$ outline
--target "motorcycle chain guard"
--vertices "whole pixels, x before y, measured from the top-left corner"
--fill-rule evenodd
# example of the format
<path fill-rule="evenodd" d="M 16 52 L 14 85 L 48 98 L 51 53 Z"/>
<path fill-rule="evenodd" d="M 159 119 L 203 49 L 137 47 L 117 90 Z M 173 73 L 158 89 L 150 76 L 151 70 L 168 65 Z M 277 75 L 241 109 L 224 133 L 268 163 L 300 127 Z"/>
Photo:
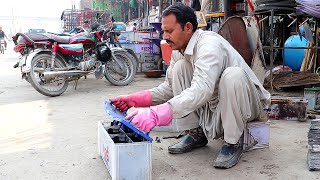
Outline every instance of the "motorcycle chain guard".
<path fill-rule="evenodd" d="M 135 135 L 141 136 L 145 139 L 150 142 L 154 141 L 153 140 L 149 135 L 149 133 L 145 133 L 136 128 L 133 124 L 129 123 L 132 121 L 125 120 L 126 112 L 122 112 L 114 107 L 110 101 L 105 101 L 105 110 L 108 116 L 112 119 L 114 124 L 120 123 L 130 129 L 134 132 L 137 134 Z M 121 129 L 123 128 L 121 125 Z"/>

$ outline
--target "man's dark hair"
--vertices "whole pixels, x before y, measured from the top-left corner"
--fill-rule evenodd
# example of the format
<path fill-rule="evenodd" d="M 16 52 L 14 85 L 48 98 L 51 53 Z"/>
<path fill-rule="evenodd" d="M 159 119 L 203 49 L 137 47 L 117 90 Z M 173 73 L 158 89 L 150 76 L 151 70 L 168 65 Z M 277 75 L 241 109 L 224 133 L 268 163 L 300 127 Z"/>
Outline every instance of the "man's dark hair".
<path fill-rule="evenodd" d="M 190 22 L 193 26 L 193 32 L 195 32 L 198 26 L 197 18 L 195 13 L 193 9 L 190 7 L 179 2 L 180 3 L 176 3 L 166 8 L 163 12 L 162 16 L 169 16 L 167 15 L 174 14 L 176 17 L 177 21 L 181 26 L 184 31 L 184 25 L 188 22 Z"/>

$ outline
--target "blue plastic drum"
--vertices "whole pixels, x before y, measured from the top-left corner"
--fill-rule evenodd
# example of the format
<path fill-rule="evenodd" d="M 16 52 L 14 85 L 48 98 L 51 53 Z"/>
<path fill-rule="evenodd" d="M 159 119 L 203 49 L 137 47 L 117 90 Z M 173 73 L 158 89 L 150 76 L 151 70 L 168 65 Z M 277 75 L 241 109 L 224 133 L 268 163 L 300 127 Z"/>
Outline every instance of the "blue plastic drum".
<path fill-rule="evenodd" d="M 283 53 L 284 65 L 286 65 L 290 67 L 293 71 L 299 71 L 303 61 L 306 49 L 284 49 Z M 302 37 L 301 36 L 301 39 L 299 35 L 291 35 L 286 41 L 284 45 L 284 47 L 307 47 L 307 42 L 306 38 Z"/>

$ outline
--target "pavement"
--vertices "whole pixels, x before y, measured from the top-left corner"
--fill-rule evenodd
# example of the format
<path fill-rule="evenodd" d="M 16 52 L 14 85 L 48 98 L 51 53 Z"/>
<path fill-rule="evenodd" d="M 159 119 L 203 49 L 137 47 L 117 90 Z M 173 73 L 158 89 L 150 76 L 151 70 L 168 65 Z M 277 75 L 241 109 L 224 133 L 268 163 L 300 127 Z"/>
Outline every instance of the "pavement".
<path fill-rule="evenodd" d="M 70 84 L 68 90 L 60 96 L 52 98 L 41 95 L 27 82 L 21 78 L 20 69 L 11 67 L 17 62 L 18 55 L 12 51 L 12 43 L 4 55 L 0 54 L 0 180 L 7 180 L 21 179 L 25 180 L 44 179 L 66 179 L 70 180 L 77 179 L 99 180 L 111 178 L 98 152 L 97 127 L 97 121 L 109 121 L 103 109 L 103 102 L 108 99 L 117 95 L 126 94 L 154 87 L 160 84 L 165 78 L 147 78 L 142 74 L 137 74 L 131 85 L 119 87 L 111 85 L 106 79 L 97 80 L 92 76 L 79 80 L 77 89 L 72 88 L 74 83 Z M 196 149 L 188 153 L 177 155 L 167 153 L 167 147 L 179 140 L 173 139 L 161 139 L 160 143 L 153 141 L 152 146 L 152 178 L 157 180 L 186 179 L 192 180 L 201 179 L 292 179 L 320 179 L 320 172 L 309 172 L 307 162 L 307 134 L 310 124 L 310 119 L 306 122 L 279 120 L 271 120 L 270 137 L 270 147 L 268 148 L 254 150 L 244 153 L 240 161 L 235 167 L 225 170 L 213 168 L 213 163 L 223 143 L 221 140 L 211 140 L 206 147 Z M 177 133 L 159 132 L 150 132 L 152 139 L 169 135 L 173 135 Z M 303 96 L 302 91 L 298 95 Z"/>

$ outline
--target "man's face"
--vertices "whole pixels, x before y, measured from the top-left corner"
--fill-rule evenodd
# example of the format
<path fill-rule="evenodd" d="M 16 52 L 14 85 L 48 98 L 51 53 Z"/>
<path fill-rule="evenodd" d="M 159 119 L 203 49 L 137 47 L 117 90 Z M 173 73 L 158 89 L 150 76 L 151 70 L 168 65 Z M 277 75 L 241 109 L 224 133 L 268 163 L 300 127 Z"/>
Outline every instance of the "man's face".
<path fill-rule="evenodd" d="M 181 25 L 178 23 L 176 18 L 174 14 L 170 14 L 170 15 L 162 17 L 162 29 L 164 33 L 163 34 L 163 39 L 167 41 L 167 42 L 173 50 L 185 50 L 186 47 L 193 33 L 192 28 L 193 30 L 192 24 L 189 22 L 184 25 L 184 29 L 182 29 Z"/>

